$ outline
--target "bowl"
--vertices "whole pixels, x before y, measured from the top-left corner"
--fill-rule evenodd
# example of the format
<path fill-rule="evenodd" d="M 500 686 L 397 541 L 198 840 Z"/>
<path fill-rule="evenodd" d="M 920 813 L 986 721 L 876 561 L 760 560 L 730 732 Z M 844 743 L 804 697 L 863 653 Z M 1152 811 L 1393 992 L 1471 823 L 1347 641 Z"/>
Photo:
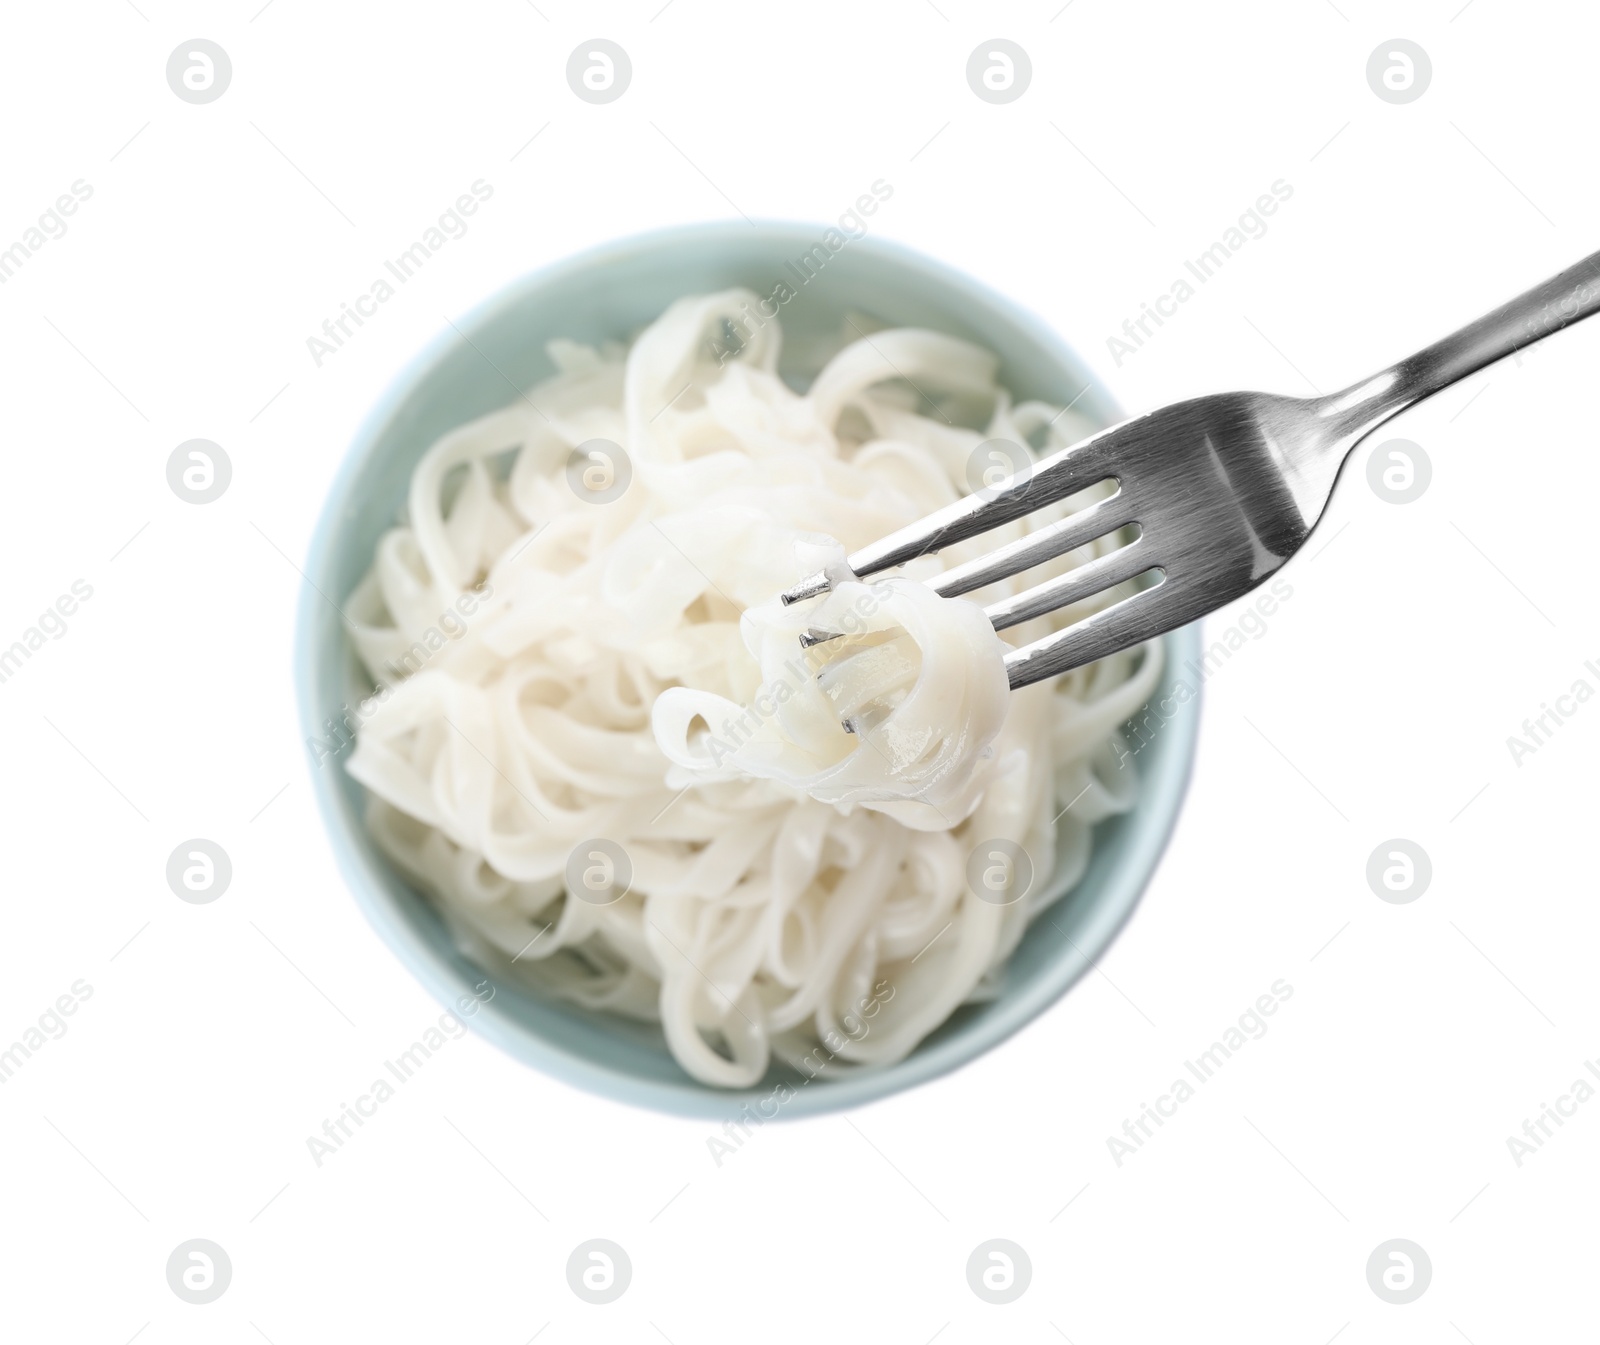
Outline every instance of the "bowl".
<path fill-rule="evenodd" d="M 798 389 L 809 384 L 847 312 L 868 314 L 891 325 L 927 327 L 966 338 L 1000 355 L 1000 380 L 1018 396 L 1075 406 L 1101 425 L 1121 418 L 1110 398 L 1053 332 L 1036 317 L 953 269 L 899 246 L 813 224 L 731 222 L 680 227 L 605 244 L 511 283 L 439 336 L 393 383 L 361 427 L 336 478 L 311 542 L 297 621 L 295 676 L 306 743 L 327 737 L 326 722 L 369 693 L 332 605 L 322 595 L 343 601 L 368 567 L 379 535 L 394 522 L 414 465 L 439 434 L 512 401 L 519 391 L 554 372 L 543 348 L 555 336 L 594 343 L 635 333 L 681 295 L 743 285 L 767 295 L 781 278 L 798 291 L 783 308 L 784 350 L 779 372 Z M 902 1062 L 808 1085 L 778 1066 L 754 1089 L 724 1090 L 701 1084 L 677 1066 L 658 1027 L 590 1013 L 497 978 L 493 998 L 467 1022 L 511 1055 L 576 1086 L 628 1103 L 673 1114 L 726 1118 L 755 1103 L 761 1115 L 802 1116 L 861 1104 L 930 1080 L 973 1059 L 1041 1014 L 1090 968 L 1126 921 L 1161 856 L 1186 790 L 1198 724 L 1197 698 L 1168 715 L 1138 755 L 1142 791 L 1133 811 L 1096 826 L 1093 858 L 1078 885 L 1027 933 L 1007 965 L 1000 994 L 985 1004 L 964 1006 Z M 365 831 L 363 790 L 342 768 L 343 757 L 311 753 L 313 789 L 345 879 L 374 928 L 432 993 L 451 1006 L 489 974 L 460 953 L 434 907 L 393 868 Z M 1197 627 L 1170 633 L 1159 701 L 1171 695 L 1200 646 Z M 811 275 L 797 284 L 794 261 L 809 254 Z"/>

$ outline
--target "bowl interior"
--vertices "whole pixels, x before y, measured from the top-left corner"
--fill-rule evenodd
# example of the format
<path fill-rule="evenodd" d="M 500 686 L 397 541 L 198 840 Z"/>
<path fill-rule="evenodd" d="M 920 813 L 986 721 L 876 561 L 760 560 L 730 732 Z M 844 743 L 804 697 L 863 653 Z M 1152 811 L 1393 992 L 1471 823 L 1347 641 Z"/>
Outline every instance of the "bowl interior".
<path fill-rule="evenodd" d="M 415 464 L 439 434 L 512 401 L 520 391 L 555 371 L 543 347 L 558 336 L 591 343 L 630 336 L 684 294 L 743 285 L 766 297 L 782 282 L 794 293 L 781 307 L 784 379 L 803 389 L 836 347 L 846 314 L 864 314 L 887 325 L 926 327 L 966 338 L 1000 355 L 1000 379 L 1016 396 L 1069 404 L 1100 425 L 1117 418 L 1111 399 L 1041 322 L 970 280 L 917 254 L 867 238 L 849 240 L 820 226 L 737 223 L 689 227 L 610 244 L 517 282 L 459 321 L 402 374 L 359 432 L 334 485 L 313 541 L 299 616 L 296 672 L 305 737 L 329 741 L 328 722 L 370 693 L 327 596 L 342 603 L 369 566 L 378 538 L 395 520 Z M 513 1054 L 571 1082 L 633 1103 L 686 1114 L 725 1116 L 789 1083 L 780 1114 L 795 1116 L 858 1103 L 943 1073 L 1010 1034 L 1066 990 L 1105 948 L 1133 907 L 1166 842 L 1186 784 L 1198 715 L 1197 698 L 1172 713 L 1140 754 L 1141 796 L 1133 812 L 1096 827 L 1093 859 L 1076 888 L 1027 934 L 1006 968 L 1003 992 L 992 1002 L 965 1007 L 900 1064 L 801 1087 L 801 1077 L 777 1066 L 758 1088 L 739 1092 L 711 1089 L 691 1079 L 673 1060 L 658 1028 L 569 1007 L 497 976 L 494 998 L 468 1021 Z M 365 831 L 363 790 L 341 769 L 345 754 L 313 755 L 313 782 L 342 870 L 370 920 L 430 989 L 450 1004 L 485 979 L 485 970 L 462 955 L 432 905 L 393 870 Z M 1169 635 L 1161 698 L 1171 694 L 1199 647 L 1193 628 Z"/>

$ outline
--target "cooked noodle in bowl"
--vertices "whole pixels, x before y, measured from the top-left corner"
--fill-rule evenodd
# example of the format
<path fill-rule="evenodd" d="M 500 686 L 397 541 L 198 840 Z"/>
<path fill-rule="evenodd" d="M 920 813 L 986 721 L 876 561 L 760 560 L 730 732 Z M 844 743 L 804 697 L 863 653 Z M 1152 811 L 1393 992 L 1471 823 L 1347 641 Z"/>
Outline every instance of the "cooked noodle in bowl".
<path fill-rule="evenodd" d="M 367 827 L 387 855 L 433 899 L 473 959 L 570 1003 L 660 1023 L 674 1058 L 697 1081 L 732 1089 L 759 1083 L 776 1059 L 814 1076 L 900 1061 L 964 1003 L 992 996 L 1027 925 L 1085 871 L 1097 821 L 1131 808 L 1138 786 L 1117 729 L 1156 689 L 1162 651 L 1156 643 L 1011 693 L 1002 656 L 1124 595 L 1126 588 L 995 635 L 979 606 L 1092 559 L 1115 544 L 1111 537 L 965 599 L 941 599 L 919 581 L 1102 498 L 1106 484 L 868 584 L 849 574 L 843 556 L 967 493 L 973 452 L 990 439 L 1060 448 L 1092 429 L 1056 405 L 1012 401 L 988 352 L 948 335 L 847 321 L 837 352 L 802 396 L 778 378 L 779 323 L 747 323 L 756 295 L 738 289 L 678 300 L 627 346 L 550 343 L 557 373 L 506 407 L 442 436 L 415 467 L 402 520 L 379 541 L 371 569 L 347 602 L 349 639 L 375 684 L 347 769 L 369 792 Z M 823 597 L 785 610 L 774 595 L 826 564 L 839 582 Z M 471 612 L 440 642 L 440 613 Z M 732 332 L 744 336 L 736 358 L 718 357 Z"/>

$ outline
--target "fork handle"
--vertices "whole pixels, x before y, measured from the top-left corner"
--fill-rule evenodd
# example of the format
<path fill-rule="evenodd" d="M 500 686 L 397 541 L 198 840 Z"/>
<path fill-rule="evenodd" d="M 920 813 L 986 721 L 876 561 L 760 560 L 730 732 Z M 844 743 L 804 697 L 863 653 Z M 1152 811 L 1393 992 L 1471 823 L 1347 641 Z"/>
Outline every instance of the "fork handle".
<path fill-rule="evenodd" d="M 1347 451 L 1378 426 L 1413 405 L 1489 365 L 1600 311 L 1600 256 L 1597 252 L 1381 373 L 1343 391 L 1323 398 L 1323 414 L 1332 421 L 1332 446 Z"/>

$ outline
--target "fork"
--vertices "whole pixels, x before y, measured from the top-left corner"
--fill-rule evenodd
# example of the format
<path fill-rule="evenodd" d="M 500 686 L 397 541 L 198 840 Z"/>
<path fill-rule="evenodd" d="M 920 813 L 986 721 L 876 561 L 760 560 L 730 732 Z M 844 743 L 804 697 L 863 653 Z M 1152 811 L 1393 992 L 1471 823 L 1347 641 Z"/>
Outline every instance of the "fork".
<path fill-rule="evenodd" d="M 1390 418 L 1486 366 L 1600 310 L 1600 253 L 1596 253 L 1405 360 L 1340 392 L 1307 399 L 1244 391 L 1203 396 L 1133 417 L 1033 463 L 982 494 L 965 497 L 849 556 L 854 575 L 865 578 L 989 531 L 1103 481 L 1114 481 L 1115 492 L 1071 515 L 925 581 L 943 597 L 964 595 L 1126 528 L 1133 540 L 1081 566 L 983 608 L 997 631 L 1072 605 L 1132 579 L 1145 580 L 1135 593 L 1005 656 L 1012 690 L 1060 674 L 1189 623 L 1250 591 L 1278 570 L 1306 541 L 1325 510 L 1342 467 L 1355 447 Z M 820 571 L 780 595 L 785 605 L 818 596 L 832 586 Z"/>

